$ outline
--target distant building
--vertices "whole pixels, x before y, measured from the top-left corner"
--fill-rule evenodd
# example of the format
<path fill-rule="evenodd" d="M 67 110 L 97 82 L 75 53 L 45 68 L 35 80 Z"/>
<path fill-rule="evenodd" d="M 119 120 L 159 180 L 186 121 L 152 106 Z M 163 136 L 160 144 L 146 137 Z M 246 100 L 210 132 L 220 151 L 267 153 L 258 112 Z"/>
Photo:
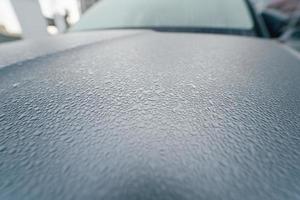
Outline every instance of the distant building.
<path fill-rule="evenodd" d="M 100 0 L 79 0 L 81 13 L 83 13 L 87 10 L 94 4 Z"/>

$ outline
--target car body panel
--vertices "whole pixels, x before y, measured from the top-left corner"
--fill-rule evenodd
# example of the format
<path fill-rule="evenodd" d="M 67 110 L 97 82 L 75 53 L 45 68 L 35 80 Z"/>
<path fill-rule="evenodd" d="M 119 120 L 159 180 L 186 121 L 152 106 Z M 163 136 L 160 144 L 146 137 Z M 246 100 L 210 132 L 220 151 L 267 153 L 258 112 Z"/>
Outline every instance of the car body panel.
<path fill-rule="evenodd" d="M 93 40 L 70 48 L 66 45 L 57 51 L 52 49 L 28 56 L 29 60 L 13 59 L 3 60 L 5 49 L 1 47 L 0 92 L 0 199 L 12 200 L 59 199 L 278 199 L 298 199 L 300 195 L 300 65 L 299 58 L 278 43 L 262 39 L 204 34 L 163 33 L 148 31 L 120 34 L 114 38 L 103 39 L 105 31 L 96 31 Z M 31 51 L 24 46 L 17 51 Z"/>

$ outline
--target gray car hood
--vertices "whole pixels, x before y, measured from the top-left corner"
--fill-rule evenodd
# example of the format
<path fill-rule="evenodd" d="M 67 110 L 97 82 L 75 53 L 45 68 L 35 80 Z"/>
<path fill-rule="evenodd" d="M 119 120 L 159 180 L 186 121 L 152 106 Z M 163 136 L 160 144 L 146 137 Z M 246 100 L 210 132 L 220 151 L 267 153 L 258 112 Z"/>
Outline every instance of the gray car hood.
<path fill-rule="evenodd" d="M 0 51 L 0 199 L 10 200 L 71 199 L 261 199 L 300 199 L 300 59 L 279 43 L 253 38 L 217 35 L 161 33 L 149 31 L 99 31 L 88 33 L 78 33 L 35 41 L 25 41 L 2 45 Z"/>

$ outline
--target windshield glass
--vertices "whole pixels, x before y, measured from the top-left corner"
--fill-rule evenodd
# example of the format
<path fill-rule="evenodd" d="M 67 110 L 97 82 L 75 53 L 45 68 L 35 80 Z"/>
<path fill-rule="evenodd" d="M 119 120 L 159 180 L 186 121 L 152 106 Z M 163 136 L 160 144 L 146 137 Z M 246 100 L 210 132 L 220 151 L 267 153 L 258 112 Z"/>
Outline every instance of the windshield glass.
<path fill-rule="evenodd" d="M 253 20 L 246 4 L 244 0 L 102 0 L 88 11 L 83 17 L 71 30 L 75 31 L 99 29 L 120 28 L 174 27 L 199 28 L 217 28 L 230 29 L 249 30 L 253 29 Z"/>

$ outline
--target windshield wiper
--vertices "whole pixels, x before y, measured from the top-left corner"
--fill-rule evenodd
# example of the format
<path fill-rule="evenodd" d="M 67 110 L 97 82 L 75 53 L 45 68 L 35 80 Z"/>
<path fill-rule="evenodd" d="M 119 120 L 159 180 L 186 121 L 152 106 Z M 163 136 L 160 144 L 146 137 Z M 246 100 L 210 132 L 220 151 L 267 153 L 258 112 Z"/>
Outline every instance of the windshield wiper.
<path fill-rule="evenodd" d="M 238 29 L 226 28 L 214 28 L 208 27 L 210 28 L 202 27 L 183 27 L 165 26 L 142 26 L 138 27 L 110 27 L 106 28 L 92 29 L 95 30 L 122 30 L 138 30 L 136 29 L 143 30 L 150 30 L 154 31 L 161 32 L 190 33 L 202 33 L 221 34 L 237 35 L 250 36 L 255 36 L 255 34 L 253 30 Z"/>

